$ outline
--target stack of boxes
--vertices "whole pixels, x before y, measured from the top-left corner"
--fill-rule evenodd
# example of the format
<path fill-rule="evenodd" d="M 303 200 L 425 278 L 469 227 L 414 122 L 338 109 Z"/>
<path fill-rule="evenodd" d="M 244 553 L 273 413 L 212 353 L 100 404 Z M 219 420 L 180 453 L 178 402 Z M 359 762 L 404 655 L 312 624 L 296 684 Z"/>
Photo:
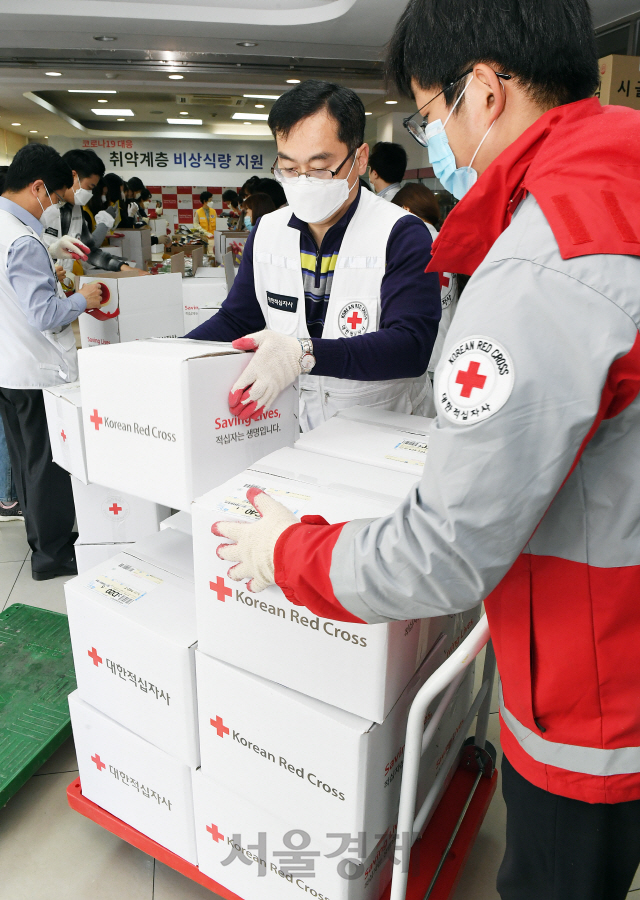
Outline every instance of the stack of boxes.
<path fill-rule="evenodd" d="M 375 900 L 390 881 L 407 715 L 415 693 L 475 624 L 477 613 L 369 626 L 322 618 L 290 603 L 276 585 L 257 595 L 227 577 L 228 564 L 217 558 L 213 523 L 226 519 L 246 522 L 257 515 L 246 499 L 247 488 L 258 486 L 300 515 L 321 514 L 331 523 L 391 514 L 419 477 L 422 469 L 411 464 L 412 444 L 426 444 L 428 420 L 393 421 L 393 414 L 357 412 L 342 417 L 341 428 L 359 427 L 361 445 L 375 448 L 366 463 L 323 451 L 323 429 L 327 448 L 336 447 L 335 424 L 317 429 L 314 450 L 292 445 L 297 437 L 297 397 L 293 387 L 280 396 L 272 417 L 246 426 L 229 416 L 226 395 L 249 358 L 222 345 L 169 341 L 114 346 L 79 354 L 85 409 L 83 413 L 89 476 L 182 511 L 164 523 L 162 530 L 66 584 L 79 691 L 69 699 L 84 795 L 200 869 L 204 874 L 241 896 L 269 900 L 303 892 L 345 900 Z M 423 762 L 420 791 L 425 796 L 470 705 L 472 671 L 461 686 Z"/>

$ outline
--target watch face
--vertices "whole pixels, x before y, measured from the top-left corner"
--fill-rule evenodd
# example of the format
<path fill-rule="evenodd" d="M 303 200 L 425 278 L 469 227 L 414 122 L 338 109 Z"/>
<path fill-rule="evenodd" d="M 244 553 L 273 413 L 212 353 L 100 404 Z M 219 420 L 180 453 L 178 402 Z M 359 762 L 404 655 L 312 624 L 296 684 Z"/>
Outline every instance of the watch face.
<path fill-rule="evenodd" d="M 302 357 L 301 363 L 301 368 L 303 372 L 308 372 L 312 369 L 316 361 L 314 356 L 307 354 Z"/>

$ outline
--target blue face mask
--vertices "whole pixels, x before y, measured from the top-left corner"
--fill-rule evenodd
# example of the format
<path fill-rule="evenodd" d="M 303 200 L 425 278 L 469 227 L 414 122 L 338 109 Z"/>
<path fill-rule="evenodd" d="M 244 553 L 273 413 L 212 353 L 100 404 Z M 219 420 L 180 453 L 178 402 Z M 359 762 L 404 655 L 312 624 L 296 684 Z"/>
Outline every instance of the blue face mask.
<path fill-rule="evenodd" d="M 428 142 L 427 146 L 429 161 L 434 171 L 434 175 L 442 183 L 443 187 L 460 201 L 477 181 L 478 173 L 472 166 L 477 154 L 496 121 L 494 121 L 486 133 L 475 152 L 469 165 L 464 167 L 457 167 L 455 157 L 450 145 L 445 131 L 445 127 L 463 96 L 470 82 L 468 81 L 444 123 L 440 119 L 428 124 L 424 131 L 424 135 Z"/>
<path fill-rule="evenodd" d="M 244 218 L 244 224 L 245 230 L 250 232 L 253 228 L 251 217 L 249 215 L 245 215 Z"/>

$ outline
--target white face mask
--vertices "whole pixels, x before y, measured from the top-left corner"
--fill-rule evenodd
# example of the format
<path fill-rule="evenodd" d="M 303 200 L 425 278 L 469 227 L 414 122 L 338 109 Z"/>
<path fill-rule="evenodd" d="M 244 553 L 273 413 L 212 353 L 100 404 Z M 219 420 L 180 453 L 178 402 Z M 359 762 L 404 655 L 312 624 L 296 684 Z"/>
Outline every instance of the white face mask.
<path fill-rule="evenodd" d="M 83 206 L 88 203 L 91 199 L 93 195 L 92 190 L 83 188 L 81 187 L 79 177 L 78 178 L 78 189 L 74 189 L 74 205 L 79 206 Z"/>
<path fill-rule="evenodd" d="M 304 176 L 288 180 L 283 180 L 282 185 L 289 205 L 297 217 L 307 223 L 318 224 L 327 220 L 340 209 L 348 199 L 351 191 L 358 186 L 358 181 L 349 189 L 348 180 L 355 164 L 356 156 L 345 179 L 334 178 L 327 180 Z"/>
<path fill-rule="evenodd" d="M 215 209 L 215 202 L 213 201 L 208 201 L 206 205 L 209 209 Z"/>

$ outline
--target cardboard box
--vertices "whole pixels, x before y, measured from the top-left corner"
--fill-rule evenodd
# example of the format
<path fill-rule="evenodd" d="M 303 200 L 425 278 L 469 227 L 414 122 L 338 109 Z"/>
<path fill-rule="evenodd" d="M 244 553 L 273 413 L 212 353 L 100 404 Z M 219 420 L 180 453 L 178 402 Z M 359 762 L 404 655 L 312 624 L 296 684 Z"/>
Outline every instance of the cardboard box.
<path fill-rule="evenodd" d="M 160 522 L 160 531 L 169 528 L 173 528 L 186 534 L 192 535 L 192 518 L 190 513 L 185 511 L 180 511 Z"/>
<path fill-rule="evenodd" d="M 188 766 L 159 749 L 84 702 L 77 691 L 69 695 L 69 705 L 83 795 L 96 804 L 192 864 L 197 865 L 194 823 L 191 771 Z"/>
<path fill-rule="evenodd" d="M 215 314 L 222 304 L 227 295 L 227 287 L 224 269 L 220 268 L 199 269 L 193 278 L 185 279 L 183 283 L 184 329 L 186 334 Z M 220 273 L 209 277 L 204 277 L 198 273 L 203 272 Z"/>
<path fill-rule="evenodd" d="M 151 259 L 151 229 L 147 227 L 131 229 L 118 228 L 116 234 L 110 238 L 110 244 L 122 247 L 124 257 L 134 262 L 135 266 L 140 269 L 144 269 L 147 261 Z"/>
<path fill-rule="evenodd" d="M 107 561 L 121 552 L 125 552 L 133 546 L 133 543 L 108 543 L 86 544 L 79 540 L 74 545 L 74 549 L 78 573 L 80 575 L 92 568 Z"/>
<path fill-rule="evenodd" d="M 230 344 L 183 340 L 116 344 L 78 353 L 85 408 L 84 424 L 90 480 L 177 509 L 188 509 L 194 498 L 220 484 L 261 457 L 282 446 L 292 445 L 298 434 L 297 385 L 288 387 L 261 420 L 244 424 L 229 414 L 228 392 L 252 356 L 233 350 Z"/>
<path fill-rule="evenodd" d="M 185 559 L 191 551 L 191 538 L 173 529 L 168 529 L 83 573 L 64 585 L 79 696 L 98 710 L 187 765 L 199 765 L 194 653 L 197 638 L 193 586 Z"/>
<path fill-rule="evenodd" d="M 87 311 L 79 317 L 81 344 L 83 348 L 142 340 L 153 337 L 179 337 L 183 329 L 182 278 L 177 274 L 166 274 L 154 276 L 140 276 L 133 272 L 126 271 L 88 276 L 78 278 L 78 289 L 87 284 L 98 282 L 103 286 L 103 297 L 106 301 L 100 309 Z"/>
<path fill-rule="evenodd" d="M 598 95 L 602 105 L 610 104 L 626 106 L 640 111 L 640 57 L 636 56 L 616 55 L 610 55 L 599 60 L 601 82 Z"/>
<path fill-rule="evenodd" d="M 421 477 L 428 447 L 428 436 L 433 419 L 369 408 L 355 407 L 338 413 L 319 427 L 303 434 L 296 443 L 297 448 L 403 472 L 413 472 L 416 479 Z"/>
<path fill-rule="evenodd" d="M 88 480 L 84 434 L 82 423 L 82 398 L 79 381 L 64 385 L 59 385 L 43 389 L 43 395 L 53 461 L 85 484 Z"/>
<path fill-rule="evenodd" d="M 80 541 L 84 544 L 117 543 L 131 543 L 159 530 L 161 521 L 169 516 L 170 512 L 169 508 L 158 505 L 147 500 L 94 484 L 85 484 L 72 476 L 72 486 Z"/>
<path fill-rule="evenodd" d="M 319 827 L 326 832 L 366 833 L 369 845 L 374 846 L 380 835 L 397 821 L 407 717 L 417 692 L 438 666 L 426 658 L 382 724 L 376 724 L 197 652 L 196 664 L 202 773 L 216 781 L 223 779 L 247 800 L 259 799 L 259 804 L 308 829 Z M 439 745 L 447 742 L 442 739 L 423 760 L 432 774 Z M 419 803 L 433 782 L 423 778 Z"/>
<path fill-rule="evenodd" d="M 257 484 L 300 516 L 311 513 L 324 516 L 330 523 L 390 515 L 412 486 L 412 476 L 344 461 L 338 466 L 333 458 L 286 448 L 263 458 L 249 469 L 197 500 L 192 508 L 199 650 L 229 663 L 375 722 L 382 722 L 422 662 L 419 620 L 370 625 L 345 623 L 316 617 L 303 608 L 292 605 L 275 584 L 256 596 L 248 592 L 245 584 L 231 581 L 226 575 L 230 565 L 216 555 L 216 547 L 223 541 L 210 532 L 214 522 L 222 520 L 245 520 L 258 515 L 246 499 L 247 488 Z"/>
<path fill-rule="evenodd" d="M 322 900 L 378 900 L 391 878 L 395 832 L 391 828 L 372 849 L 357 835 L 338 834 L 328 837 L 326 830 L 318 826 L 311 831 L 301 826 L 298 816 L 287 820 L 278 809 L 261 807 L 259 795 L 250 801 L 229 790 L 228 784 L 211 780 L 198 769 L 193 774 L 195 825 L 199 867 L 202 872 L 239 896 L 251 900 L 296 900 L 301 897 L 314 897 Z"/>

